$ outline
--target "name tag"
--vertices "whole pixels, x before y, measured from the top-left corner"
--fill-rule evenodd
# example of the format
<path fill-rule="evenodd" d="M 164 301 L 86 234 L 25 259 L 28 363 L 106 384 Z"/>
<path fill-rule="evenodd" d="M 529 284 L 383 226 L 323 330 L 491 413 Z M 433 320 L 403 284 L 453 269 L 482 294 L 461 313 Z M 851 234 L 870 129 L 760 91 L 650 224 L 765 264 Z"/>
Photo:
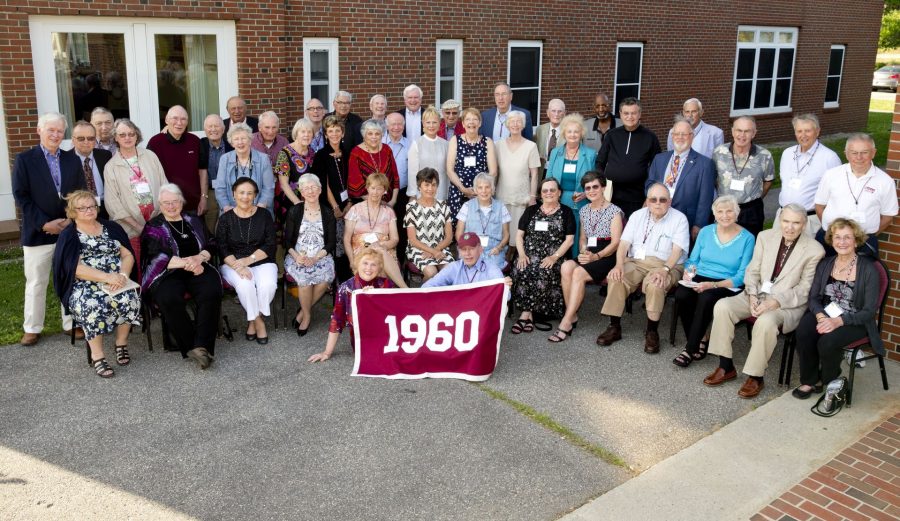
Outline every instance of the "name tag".
<path fill-rule="evenodd" d="M 487 248 L 489 243 L 489 236 L 484 235 L 480 235 L 479 237 L 481 245 L 483 248 Z"/>
<path fill-rule="evenodd" d="M 731 190 L 740 191 L 744 191 L 745 181 L 738 179 L 732 179 L 729 187 Z"/>
<path fill-rule="evenodd" d="M 535 224 L 535 231 L 548 231 L 549 229 L 549 223 L 548 221 L 544 221 L 540 220 L 542 221 L 536 221 Z"/>
<path fill-rule="evenodd" d="M 151 191 L 150 187 L 148 183 L 141 183 L 134 186 L 137 193 L 142 194 L 149 194 Z"/>
<path fill-rule="evenodd" d="M 831 318 L 835 318 L 843 314 L 843 310 L 835 303 L 833 302 L 826 306 L 824 310 L 827 315 Z"/>
<path fill-rule="evenodd" d="M 563 172 L 566 173 L 575 173 L 576 171 L 576 167 L 577 165 L 573 163 L 567 163 L 565 164 L 564 165 Z"/>
<path fill-rule="evenodd" d="M 373 244 L 379 241 L 378 236 L 376 233 L 371 233 L 371 232 L 364 235 L 363 239 L 366 244 Z"/>
<path fill-rule="evenodd" d="M 349 191 L 345 190 L 340 193 L 341 202 L 345 202 L 348 200 L 349 196 L 348 192 Z"/>
<path fill-rule="evenodd" d="M 474 156 L 465 156 L 464 159 L 464 166 L 467 167 L 475 167 L 476 165 L 476 157 Z"/>
<path fill-rule="evenodd" d="M 858 210 L 851 213 L 850 218 L 851 219 L 861 225 L 864 225 L 866 220 L 865 212 Z"/>
<path fill-rule="evenodd" d="M 587 242 L 588 247 L 596 247 L 598 243 L 598 238 L 596 237 L 588 237 Z"/>
<path fill-rule="evenodd" d="M 638 260 L 642 260 L 646 259 L 646 252 L 645 248 L 641 247 L 637 248 L 636 247 L 634 254 L 634 258 Z"/>
<path fill-rule="evenodd" d="M 788 186 L 792 189 L 798 190 L 801 186 L 801 179 L 799 178 L 794 178 L 789 181 Z"/>
<path fill-rule="evenodd" d="M 764 293 L 770 294 L 772 292 L 773 288 L 773 284 L 771 281 L 767 281 L 762 284 L 760 290 L 763 294 Z"/>

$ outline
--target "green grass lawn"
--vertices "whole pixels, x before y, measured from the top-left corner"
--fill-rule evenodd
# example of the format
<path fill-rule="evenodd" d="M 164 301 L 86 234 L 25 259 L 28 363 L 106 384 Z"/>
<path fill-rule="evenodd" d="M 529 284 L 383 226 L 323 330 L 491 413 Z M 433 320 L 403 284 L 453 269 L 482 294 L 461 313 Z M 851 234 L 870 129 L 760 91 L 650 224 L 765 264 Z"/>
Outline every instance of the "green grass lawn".
<path fill-rule="evenodd" d="M 22 325 L 24 298 L 24 277 L 23 264 L 21 260 L 8 260 L 0 263 L 0 309 L 5 310 L 0 315 L 0 346 L 17 343 L 23 334 Z M 47 290 L 45 328 L 43 334 L 52 334 L 61 332 L 60 313 L 59 301 L 55 294 L 51 280 Z M 18 252 L 21 257 L 21 249 Z"/>
<path fill-rule="evenodd" d="M 870 111 L 882 111 L 893 112 L 894 106 L 894 100 L 888 99 L 872 99 L 870 103 Z"/>

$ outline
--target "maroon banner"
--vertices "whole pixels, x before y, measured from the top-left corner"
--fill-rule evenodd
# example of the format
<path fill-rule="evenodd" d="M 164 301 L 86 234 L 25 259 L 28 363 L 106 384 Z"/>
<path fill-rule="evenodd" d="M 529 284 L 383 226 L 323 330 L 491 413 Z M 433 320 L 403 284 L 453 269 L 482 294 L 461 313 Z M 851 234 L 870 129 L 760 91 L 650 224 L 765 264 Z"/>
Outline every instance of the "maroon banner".
<path fill-rule="evenodd" d="M 398 379 L 439 378 L 457 378 L 472 381 L 485 381 L 491 376 L 499 357 L 499 347 L 506 314 L 506 286 L 503 279 L 449 287 L 408 289 L 374 289 L 354 292 L 351 301 L 355 335 L 355 361 L 352 375 Z"/>

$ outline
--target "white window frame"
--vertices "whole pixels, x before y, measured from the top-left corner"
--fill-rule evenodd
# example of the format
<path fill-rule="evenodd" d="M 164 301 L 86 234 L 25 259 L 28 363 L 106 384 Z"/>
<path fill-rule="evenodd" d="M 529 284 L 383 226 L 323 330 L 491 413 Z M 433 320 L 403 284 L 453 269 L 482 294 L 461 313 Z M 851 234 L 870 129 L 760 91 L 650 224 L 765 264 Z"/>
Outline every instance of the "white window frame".
<path fill-rule="evenodd" d="M 3 106 L 3 93 L 0 89 L 0 137 L 3 141 L 0 145 L 0 221 L 11 221 L 16 219 L 16 207 L 12 191 L 11 175 L 9 158 L 8 137 L 5 121 L 5 114 Z M 30 129 L 37 126 L 37 118 L 27 123 Z"/>
<path fill-rule="evenodd" d="M 453 39 L 440 39 L 436 41 L 435 68 L 435 106 L 439 109 L 441 104 L 440 95 L 441 81 L 454 80 L 453 99 L 462 105 L 463 62 L 463 40 Z M 445 50 L 450 50 L 454 51 L 454 77 L 441 77 L 441 52 Z"/>
<path fill-rule="evenodd" d="M 792 96 L 796 75 L 796 63 L 798 46 L 799 30 L 795 27 L 755 26 L 738 26 L 736 36 L 736 46 L 732 82 L 732 95 L 730 105 L 730 117 L 748 115 L 792 113 Z M 754 67 L 754 74 L 750 97 L 751 103 L 751 108 L 745 109 L 733 110 L 737 84 L 738 58 L 741 49 L 753 49 L 757 51 Z M 775 60 L 773 67 L 772 87 L 770 97 L 770 106 L 766 108 L 752 108 L 755 100 L 759 62 L 758 58 L 760 49 L 776 49 Z M 777 80 L 778 62 L 781 49 L 793 49 L 791 69 L 791 79 L 787 106 L 771 107 L 776 91 L 775 87 Z M 775 32 L 774 42 L 758 42 L 760 32 Z M 739 42 L 740 33 L 754 31 L 754 42 Z M 778 38 L 779 33 L 789 33 L 793 35 L 791 44 L 779 43 Z"/>
<path fill-rule="evenodd" d="M 59 16 L 30 16 L 29 22 L 38 114 L 59 110 L 55 78 L 46 72 L 55 70 L 52 48 L 51 34 L 56 32 L 71 33 L 123 34 L 126 59 L 126 74 L 129 93 L 129 110 L 131 119 L 141 129 L 146 141 L 160 131 L 157 80 L 155 68 L 155 36 L 162 34 L 192 34 L 216 36 L 218 78 L 219 114 L 227 114 L 226 105 L 228 98 L 238 92 L 236 31 L 234 21 L 181 20 L 121 17 Z M 68 149 L 71 145 L 70 140 L 66 140 L 62 146 Z M 201 131 L 193 131 L 200 136 L 206 135 Z"/>
<path fill-rule="evenodd" d="M 623 85 L 634 85 L 634 83 L 618 83 L 619 50 L 623 48 L 639 48 L 641 52 L 637 85 L 638 89 L 638 93 L 637 98 L 640 99 L 640 95 L 642 82 L 642 72 L 643 64 L 644 44 L 641 42 L 617 42 L 616 49 L 616 60 L 614 72 L 613 99 L 613 112 L 618 115 L 618 105 L 621 100 L 616 99 L 618 86 Z"/>
<path fill-rule="evenodd" d="M 537 48 L 540 52 L 540 57 L 538 65 L 537 100 L 537 108 L 533 124 L 533 128 L 539 127 L 541 114 L 542 79 L 543 67 L 543 42 L 535 40 L 508 40 L 507 67 L 507 83 L 509 86 L 511 74 L 510 72 L 511 60 L 511 53 L 513 48 Z M 522 88 L 515 88 L 509 87 L 514 96 L 516 90 L 525 90 Z M 528 91 L 536 87 L 527 87 Z"/>
<path fill-rule="evenodd" d="M 328 72 L 329 76 L 328 87 L 328 100 L 319 100 L 328 108 L 340 89 L 339 80 L 339 38 L 303 38 L 304 99 L 302 103 L 306 103 L 311 97 L 311 87 L 312 83 L 310 65 L 310 51 L 314 51 L 324 50 L 328 52 Z"/>
<path fill-rule="evenodd" d="M 827 82 L 829 78 L 838 77 L 838 82 L 837 99 L 834 101 L 825 100 L 823 107 L 826 108 L 838 108 L 840 105 L 840 90 L 842 82 L 843 66 L 846 55 L 846 46 L 842 44 L 832 44 L 829 50 L 829 58 L 828 63 L 830 68 L 830 62 L 831 52 L 838 48 L 842 51 L 841 56 L 841 63 L 839 75 L 829 75 L 826 69 L 826 95 L 827 93 Z"/>

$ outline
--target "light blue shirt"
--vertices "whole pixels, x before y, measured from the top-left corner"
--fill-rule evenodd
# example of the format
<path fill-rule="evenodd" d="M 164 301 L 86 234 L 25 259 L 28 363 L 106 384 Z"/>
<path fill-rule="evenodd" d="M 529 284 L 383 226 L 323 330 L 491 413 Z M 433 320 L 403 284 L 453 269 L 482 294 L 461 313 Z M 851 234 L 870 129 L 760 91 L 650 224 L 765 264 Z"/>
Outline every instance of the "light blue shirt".
<path fill-rule="evenodd" d="M 49 169 L 51 173 L 51 176 L 59 196 L 62 197 L 61 190 L 61 175 L 60 158 L 61 150 L 57 149 L 55 153 L 52 153 L 41 144 L 40 147 L 43 153 Z"/>
<path fill-rule="evenodd" d="M 458 285 L 500 279 L 504 278 L 502 271 L 494 264 L 480 259 L 471 267 L 467 267 L 462 260 L 455 261 L 451 263 L 422 285 L 423 288 L 430 287 L 438 287 Z"/>
<path fill-rule="evenodd" d="M 399 188 L 404 191 L 408 185 L 408 164 L 409 166 L 408 155 L 411 141 L 407 137 L 403 137 L 398 141 L 393 141 L 389 134 L 386 133 L 383 138 L 383 143 L 390 147 L 397 166 L 399 181 Z"/>
<path fill-rule="evenodd" d="M 735 288 L 743 287 L 745 271 L 752 257 L 755 244 L 755 238 L 751 233 L 744 229 L 727 243 L 721 243 L 716 232 L 717 224 L 710 224 L 701 229 L 686 265 L 696 265 L 698 274 L 712 279 L 731 280 Z"/>
<path fill-rule="evenodd" d="M 501 114 L 498 109 L 495 119 L 492 137 L 495 143 L 509 136 L 509 132 L 505 125 L 505 122 L 509 114 L 510 110 L 507 110 L 506 114 Z"/>

